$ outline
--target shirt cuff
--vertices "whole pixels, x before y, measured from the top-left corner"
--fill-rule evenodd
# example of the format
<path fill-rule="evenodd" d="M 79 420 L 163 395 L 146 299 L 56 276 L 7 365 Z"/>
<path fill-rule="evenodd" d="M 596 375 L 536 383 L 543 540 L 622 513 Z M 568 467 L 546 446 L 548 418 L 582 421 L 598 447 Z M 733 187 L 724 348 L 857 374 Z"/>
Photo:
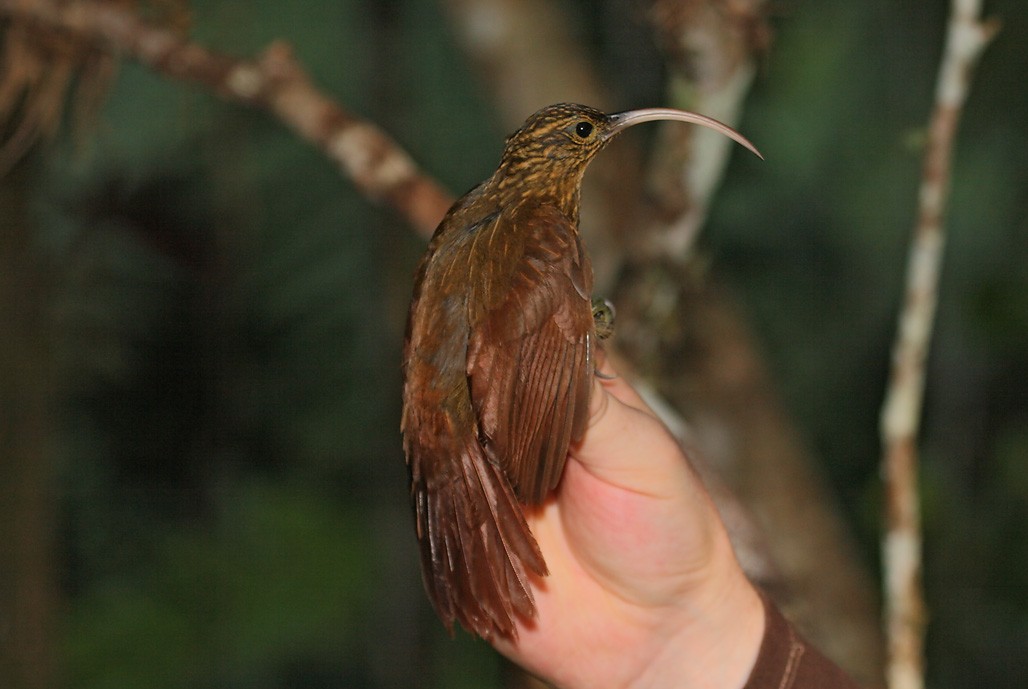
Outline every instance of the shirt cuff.
<path fill-rule="evenodd" d="M 858 689 L 858 685 L 839 668 L 806 642 L 795 630 L 778 609 L 766 596 L 762 594 L 765 612 L 765 632 L 755 665 L 749 679 L 742 689 L 815 689 L 825 687 L 836 689 Z"/>

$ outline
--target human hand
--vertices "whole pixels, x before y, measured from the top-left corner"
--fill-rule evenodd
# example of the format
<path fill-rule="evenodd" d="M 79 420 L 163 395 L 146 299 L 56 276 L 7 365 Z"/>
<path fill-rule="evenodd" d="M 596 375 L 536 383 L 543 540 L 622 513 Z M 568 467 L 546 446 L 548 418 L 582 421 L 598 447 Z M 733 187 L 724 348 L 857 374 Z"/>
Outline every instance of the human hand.
<path fill-rule="evenodd" d="M 595 377 L 589 427 L 582 441 L 571 449 L 561 482 L 553 497 L 526 517 L 545 557 L 550 575 L 532 582 L 538 616 L 519 622 L 517 642 L 497 638 L 496 647 L 521 666 L 563 689 L 591 688 L 620 689 L 651 687 L 743 687 L 755 662 L 764 630 L 763 602 L 740 569 L 717 511 L 675 439 L 631 387 L 623 379 Z"/>

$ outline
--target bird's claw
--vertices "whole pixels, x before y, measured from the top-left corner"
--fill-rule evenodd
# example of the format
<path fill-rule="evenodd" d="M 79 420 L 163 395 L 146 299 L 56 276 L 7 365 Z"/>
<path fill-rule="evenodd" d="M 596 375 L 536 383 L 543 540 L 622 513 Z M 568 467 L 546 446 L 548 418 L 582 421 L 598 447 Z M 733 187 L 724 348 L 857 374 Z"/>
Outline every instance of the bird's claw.
<path fill-rule="evenodd" d="M 592 310 L 596 335 L 598 339 L 602 341 L 607 339 L 613 334 L 616 314 L 615 306 L 607 299 L 600 297 L 594 297 L 592 300 Z"/>
<path fill-rule="evenodd" d="M 616 311 L 612 303 L 607 299 L 600 297 L 596 297 L 592 299 L 592 308 L 596 338 L 601 342 L 607 339 L 613 334 Z M 601 380 L 612 380 L 617 378 L 617 374 L 609 374 L 603 373 L 598 367 L 594 369 L 594 375 Z M 603 348 L 598 348 L 601 353 Z"/>

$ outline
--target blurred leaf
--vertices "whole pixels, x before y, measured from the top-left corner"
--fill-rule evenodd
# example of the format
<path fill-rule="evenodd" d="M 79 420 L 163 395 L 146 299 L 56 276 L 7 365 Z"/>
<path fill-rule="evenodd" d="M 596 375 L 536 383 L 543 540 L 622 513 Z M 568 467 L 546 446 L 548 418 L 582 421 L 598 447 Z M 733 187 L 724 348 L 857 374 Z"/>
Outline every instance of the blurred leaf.
<path fill-rule="evenodd" d="M 223 510 L 208 533 L 179 529 L 154 535 L 153 560 L 138 565 L 137 576 L 125 571 L 119 583 L 102 584 L 84 593 L 68 621 L 68 664 L 72 687 L 185 687 L 204 675 L 251 679 L 274 673 L 301 649 L 318 648 L 333 655 L 353 642 L 353 625 L 364 587 L 370 583 L 369 542 L 358 515 L 295 489 L 253 484 L 234 491 L 221 502 Z"/>

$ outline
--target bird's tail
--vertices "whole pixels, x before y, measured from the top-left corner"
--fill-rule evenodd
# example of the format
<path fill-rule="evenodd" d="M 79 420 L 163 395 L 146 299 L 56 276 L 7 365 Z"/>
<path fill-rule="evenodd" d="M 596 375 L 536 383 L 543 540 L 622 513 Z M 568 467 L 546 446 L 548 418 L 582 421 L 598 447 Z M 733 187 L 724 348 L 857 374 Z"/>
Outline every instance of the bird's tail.
<path fill-rule="evenodd" d="M 517 500 L 502 470 L 488 458 L 478 440 L 472 437 L 454 461 L 459 463 L 459 471 L 449 471 L 436 475 L 412 476 L 412 490 L 425 586 L 435 609 L 451 633 L 455 618 L 469 631 L 489 640 L 496 634 L 508 638 L 516 638 L 515 615 L 530 618 L 536 613 L 528 576 L 530 572 L 540 576 L 547 575 L 546 565 Z"/>

